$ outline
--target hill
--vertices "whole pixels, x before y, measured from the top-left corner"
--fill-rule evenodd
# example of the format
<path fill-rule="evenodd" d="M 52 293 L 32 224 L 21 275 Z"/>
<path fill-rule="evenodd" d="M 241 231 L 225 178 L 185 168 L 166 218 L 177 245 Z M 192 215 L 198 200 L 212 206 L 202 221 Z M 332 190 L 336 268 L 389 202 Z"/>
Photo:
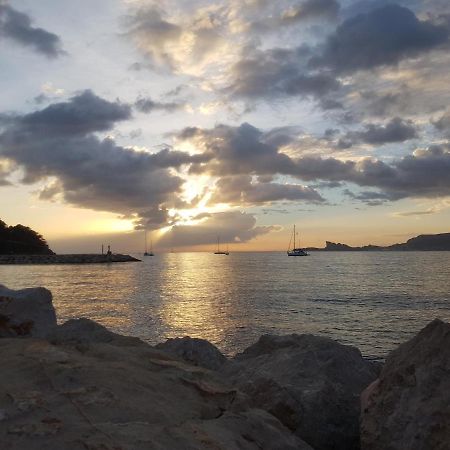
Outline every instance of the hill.
<path fill-rule="evenodd" d="M 49 247 L 45 239 L 40 234 L 28 227 L 20 224 L 13 226 L 9 226 L 0 219 L 0 254 L 15 255 L 52 255 L 54 253 Z"/>
<path fill-rule="evenodd" d="M 442 234 L 428 235 L 422 235 L 409 239 L 408 242 L 395 244 L 388 246 L 380 246 L 370 245 L 359 247 L 352 247 L 345 244 L 326 241 L 326 246 L 323 248 L 308 248 L 308 250 L 317 251 L 450 251 L 450 233 L 440 233 Z"/>

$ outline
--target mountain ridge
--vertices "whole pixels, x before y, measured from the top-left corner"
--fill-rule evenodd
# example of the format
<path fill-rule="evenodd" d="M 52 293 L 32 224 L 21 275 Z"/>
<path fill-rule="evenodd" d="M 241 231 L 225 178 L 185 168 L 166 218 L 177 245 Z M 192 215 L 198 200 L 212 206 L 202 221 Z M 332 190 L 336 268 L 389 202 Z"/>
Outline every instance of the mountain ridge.
<path fill-rule="evenodd" d="M 307 250 L 312 251 L 450 251 L 450 233 L 441 233 L 437 234 L 424 234 L 408 239 L 407 242 L 394 244 L 387 246 L 378 246 L 370 244 L 365 246 L 353 247 L 346 244 L 327 241 L 324 248 L 309 247 Z"/>

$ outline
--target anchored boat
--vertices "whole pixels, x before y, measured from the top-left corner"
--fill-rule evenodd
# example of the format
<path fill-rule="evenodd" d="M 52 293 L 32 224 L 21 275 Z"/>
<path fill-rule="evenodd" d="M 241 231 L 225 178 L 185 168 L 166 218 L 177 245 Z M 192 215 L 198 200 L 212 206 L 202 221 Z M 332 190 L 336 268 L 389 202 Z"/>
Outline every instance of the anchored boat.
<path fill-rule="evenodd" d="M 309 255 L 305 249 L 298 247 L 296 247 L 296 231 L 295 226 L 294 224 L 293 234 L 290 239 L 289 246 L 287 253 L 288 256 L 307 256 Z M 291 250 L 290 246 L 293 239 L 293 247 Z"/>
<path fill-rule="evenodd" d="M 217 240 L 217 251 L 213 253 L 215 254 L 224 255 L 229 255 L 228 248 L 228 246 L 226 251 L 221 251 L 220 248 L 220 238 L 218 235 Z"/>

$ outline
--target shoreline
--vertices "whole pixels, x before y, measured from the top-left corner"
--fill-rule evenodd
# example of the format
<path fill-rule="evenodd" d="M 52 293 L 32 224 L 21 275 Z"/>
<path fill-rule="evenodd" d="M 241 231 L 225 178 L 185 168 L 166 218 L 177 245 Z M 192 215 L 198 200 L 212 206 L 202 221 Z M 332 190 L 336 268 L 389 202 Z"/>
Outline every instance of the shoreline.
<path fill-rule="evenodd" d="M 135 262 L 139 262 L 142 261 L 129 255 L 119 254 L 113 254 L 109 255 L 105 254 L 62 254 L 58 255 L 54 254 L 52 255 L 0 255 L 0 265 L 41 265 L 64 264 L 101 264 L 112 263 Z"/>
<path fill-rule="evenodd" d="M 42 287 L 12 290 L 0 284 L 0 356 L 2 360 L 0 379 L 4 395 L 0 396 L 0 441 L 4 447 L 17 450 L 60 449 L 189 449 L 272 450 L 276 448 L 291 450 L 397 450 L 442 449 L 449 438 L 448 405 L 450 381 L 446 376 L 450 359 L 450 324 L 435 319 L 413 337 L 390 352 L 384 363 L 366 360 L 357 347 L 342 344 L 330 338 L 309 334 L 262 335 L 243 351 L 230 358 L 207 340 L 187 336 L 170 339 L 156 345 L 150 345 L 138 338 L 115 333 L 96 322 L 85 318 L 72 319 L 58 325 L 51 292 Z"/>

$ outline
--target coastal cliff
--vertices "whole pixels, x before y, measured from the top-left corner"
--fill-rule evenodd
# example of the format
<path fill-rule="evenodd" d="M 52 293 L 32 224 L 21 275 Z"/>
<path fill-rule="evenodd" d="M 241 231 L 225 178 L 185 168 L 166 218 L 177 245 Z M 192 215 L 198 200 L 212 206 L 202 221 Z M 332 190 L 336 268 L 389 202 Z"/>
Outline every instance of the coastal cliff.
<path fill-rule="evenodd" d="M 324 248 L 315 248 L 311 247 L 307 250 L 314 251 L 450 251 L 450 233 L 440 233 L 442 234 L 428 235 L 422 235 L 409 239 L 408 242 L 395 244 L 388 246 L 383 246 L 369 245 L 358 247 L 353 247 L 346 244 L 327 241 Z"/>
<path fill-rule="evenodd" d="M 82 450 L 145 450 L 149 449 L 192 450 L 360 450 L 444 450 L 450 439 L 450 387 L 448 375 L 450 368 L 450 324 L 434 320 L 415 337 L 392 352 L 384 365 L 364 359 L 358 349 L 323 337 L 304 334 L 282 336 L 266 335 L 235 358 L 227 358 L 214 346 L 205 340 L 188 338 L 173 339 L 154 347 L 137 338 L 118 335 L 88 319 L 71 320 L 58 326 L 50 291 L 40 288 L 12 291 L 0 285 L 0 356 L 2 363 L 0 374 L 0 448 L 15 450 Z"/>

